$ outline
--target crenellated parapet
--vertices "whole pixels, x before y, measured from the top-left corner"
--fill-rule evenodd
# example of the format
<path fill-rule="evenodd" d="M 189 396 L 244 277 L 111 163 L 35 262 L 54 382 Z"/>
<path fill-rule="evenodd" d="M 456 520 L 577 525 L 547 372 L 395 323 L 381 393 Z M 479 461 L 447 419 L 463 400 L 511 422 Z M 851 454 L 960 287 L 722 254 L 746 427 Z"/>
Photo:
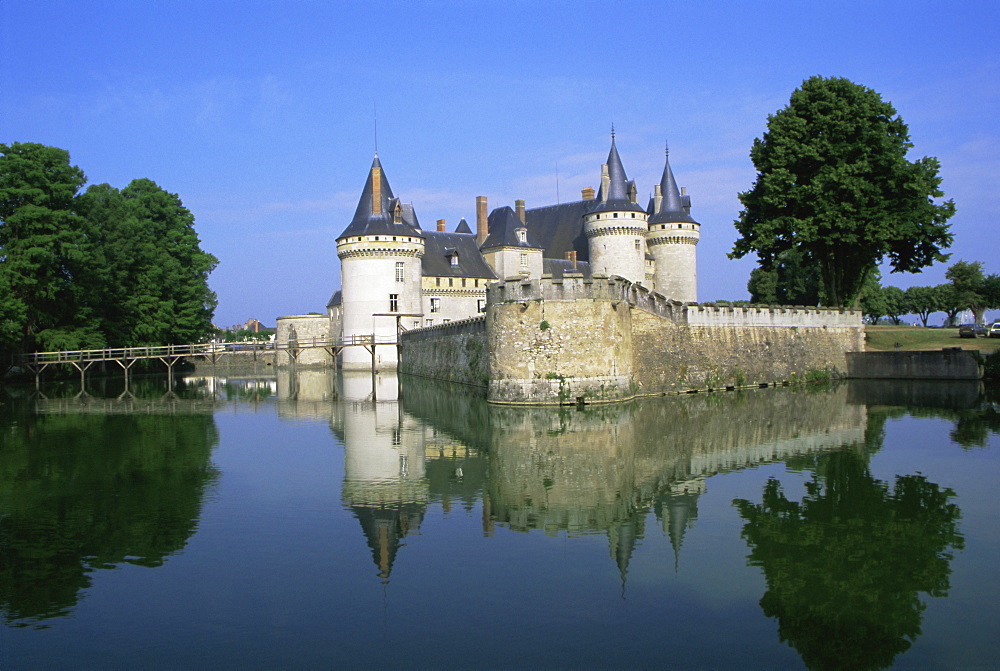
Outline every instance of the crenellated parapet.
<path fill-rule="evenodd" d="M 678 301 L 672 300 L 644 286 L 617 276 L 596 276 L 588 278 L 580 274 L 565 273 L 561 279 L 544 276 L 540 279 L 508 279 L 490 285 L 487 290 L 487 306 L 505 303 L 547 300 L 606 301 L 628 304 L 664 318 L 682 322 L 685 318 L 686 306 Z"/>

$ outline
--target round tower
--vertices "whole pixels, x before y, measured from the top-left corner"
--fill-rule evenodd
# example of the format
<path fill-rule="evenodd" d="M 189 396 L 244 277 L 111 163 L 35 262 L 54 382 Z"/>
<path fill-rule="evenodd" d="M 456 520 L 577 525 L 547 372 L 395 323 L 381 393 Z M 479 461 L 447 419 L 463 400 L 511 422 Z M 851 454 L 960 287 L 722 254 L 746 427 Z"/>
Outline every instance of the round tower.
<path fill-rule="evenodd" d="M 700 238 L 700 224 L 689 215 L 690 201 L 689 196 L 680 193 L 669 163 L 668 152 L 660 184 L 656 185 L 653 200 L 652 212 L 648 219 L 648 247 L 655 260 L 654 290 L 666 297 L 684 302 L 697 302 L 696 246 Z"/>
<path fill-rule="evenodd" d="M 645 262 L 647 227 L 647 214 L 635 201 L 635 187 L 627 178 L 615 145 L 614 134 L 612 132 L 612 143 L 607 163 L 602 166 L 602 183 L 597 205 L 584 214 L 584 232 L 588 239 L 589 255 L 592 273 L 596 275 L 617 275 L 636 283 L 642 283 L 645 278 Z"/>
<path fill-rule="evenodd" d="M 337 249 L 341 270 L 342 304 L 342 324 L 340 336 L 347 340 L 375 336 L 375 365 L 379 368 L 395 368 L 397 361 L 396 339 L 399 319 L 408 324 L 421 315 L 421 259 L 424 253 L 424 238 L 412 210 L 394 197 L 376 154 L 352 222 L 337 239 Z M 346 346 L 342 353 L 342 366 L 346 369 L 371 367 L 373 358 L 370 350 L 360 346 Z"/>

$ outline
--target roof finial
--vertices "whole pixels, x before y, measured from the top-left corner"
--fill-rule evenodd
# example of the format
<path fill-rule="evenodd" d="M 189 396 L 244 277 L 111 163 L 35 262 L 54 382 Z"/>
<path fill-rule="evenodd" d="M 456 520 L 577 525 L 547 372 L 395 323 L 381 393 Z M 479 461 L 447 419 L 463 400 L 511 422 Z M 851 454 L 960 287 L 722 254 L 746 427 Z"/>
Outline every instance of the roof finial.
<path fill-rule="evenodd" d="M 665 155 L 668 159 L 669 157 L 669 145 L 668 141 L 665 141 Z"/>
<path fill-rule="evenodd" d="M 375 156 L 378 157 L 377 136 L 377 102 L 373 102 L 373 114 L 374 136 L 374 142 Z"/>
<path fill-rule="evenodd" d="M 614 124 L 612 121 L 611 128 L 611 137 L 614 142 L 615 136 L 615 131 Z"/>

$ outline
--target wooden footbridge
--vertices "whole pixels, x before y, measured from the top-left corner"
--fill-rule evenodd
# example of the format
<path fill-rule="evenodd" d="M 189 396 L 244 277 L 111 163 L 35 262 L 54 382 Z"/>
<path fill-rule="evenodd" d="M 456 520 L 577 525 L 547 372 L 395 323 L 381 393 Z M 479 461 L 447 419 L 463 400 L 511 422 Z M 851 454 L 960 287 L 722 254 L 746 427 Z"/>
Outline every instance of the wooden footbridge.
<path fill-rule="evenodd" d="M 362 347 L 371 353 L 373 372 L 376 364 L 375 346 L 397 346 L 398 341 L 396 337 L 366 334 L 337 338 L 322 338 L 298 339 L 280 343 L 268 342 L 205 343 L 186 345 L 177 345 L 38 352 L 18 356 L 15 363 L 28 369 L 34 373 L 37 388 L 42 372 L 52 365 L 70 365 L 79 372 L 82 385 L 85 381 L 86 373 L 96 364 L 113 363 L 121 367 L 128 383 L 131 368 L 141 360 L 158 360 L 166 366 L 169 378 L 173 377 L 173 367 L 182 359 L 199 358 L 217 366 L 225 357 L 233 355 L 251 356 L 255 362 L 261 355 L 287 356 L 290 364 L 295 365 L 301 352 L 308 349 L 322 348 L 330 355 L 332 366 L 336 366 L 337 357 L 346 347 Z"/>

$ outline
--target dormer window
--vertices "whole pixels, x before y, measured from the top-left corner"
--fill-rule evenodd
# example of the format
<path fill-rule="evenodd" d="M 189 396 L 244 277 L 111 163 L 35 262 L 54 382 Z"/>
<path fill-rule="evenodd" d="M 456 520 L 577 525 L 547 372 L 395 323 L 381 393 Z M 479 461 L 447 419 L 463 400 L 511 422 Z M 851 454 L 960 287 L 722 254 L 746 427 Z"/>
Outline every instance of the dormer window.
<path fill-rule="evenodd" d="M 394 209 L 393 216 L 394 223 L 398 224 L 402 222 L 402 209 L 398 201 Z"/>
<path fill-rule="evenodd" d="M 459 256 L 457 252 L 455 252 L 451 255 L 450 260 L 452 268 L 453 267 L 457 267 L 459 264 Z"/>
<path fill-rule="evenodd" d="M 523 228 L 521 228 L 516 230 L 516 235 L 519 242 L 523 244 L 526 243 L 526 235 L 527 231 Z"/>

